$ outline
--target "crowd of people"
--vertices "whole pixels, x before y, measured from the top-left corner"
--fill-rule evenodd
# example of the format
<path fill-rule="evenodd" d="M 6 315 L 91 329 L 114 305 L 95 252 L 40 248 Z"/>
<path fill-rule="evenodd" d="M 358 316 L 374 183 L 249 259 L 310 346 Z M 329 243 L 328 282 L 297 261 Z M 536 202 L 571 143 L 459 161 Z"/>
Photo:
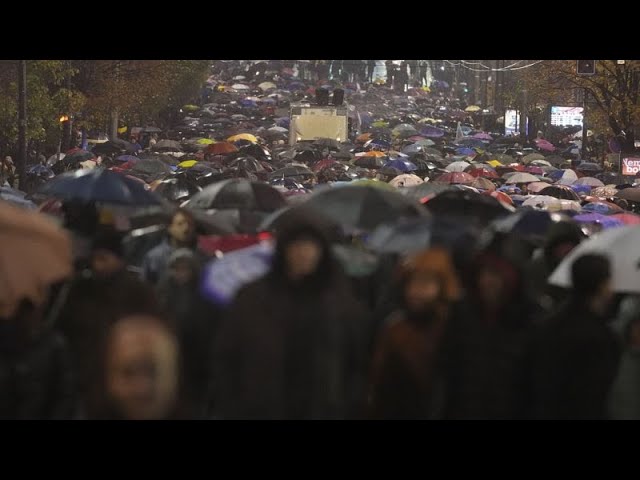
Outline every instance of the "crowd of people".
<path fill-rule="evenodd" d="M 205 149 L 224 143 L 214 134 L 194 163 L 224 163 L 211 178 L 212 165 L 194 175 L 194 164 L 163 175 L 183 175 L 199 187 L 193 194 L 166 197 L 175 203 L 160 236 L 134 263 L 128 250 L 133 234 L 118 227 L 99 202 L 65 198 L 57 227 L 46 216 L 0 200 L 0 240 L 22 225 L 13 255 L 26 263 L 18 240 L 28 234 L 57 240 L 56 265 L 40 271 L 31 263 L 0 280 L 0 419 L 116 419 L 139 420 L 194 419 L 640 419 L 640 384 L 636 356 L 640 330 L 640 298 L 614 290 L 615 266 L 606 254 L 589 253 L 577 257 L 570 266 L 570 289 L 550 284 L 548 279 L 571 252 L 602 228 L 589 228 L 566 213 L 549 211 L 518 198 L 533 181 L 506 183 L 504 191 L 451 181 L 426 181 L 377 162 L 379 151 L 396 166 L 410 161 L 389 152 L 420 143 L 398 134 L 389 139 L 370 125 L 369 132 L 354 131 L 350 160 L 366 159 L 368 168 L 339 162 L 344 145 L 328 149 L 324 143 L 293 151 L 293 158 L 312 167 L 325 160 L 326 167 L 309 176 L 305 165 L 283 163 L 280 168 L 303 168 L 274 179 L 261 159 L 252 170 L 243 152 L 287 152 L 280 143 L 242 141 L 225 153 Z M 277 219 L 264 227 L 264 215 L 233 233 L 273 248 L 265 269 L 258 274 L 238 270 L 234 255 L 217 246 L 212 253 L 201 240 L 202 212 L 197 201 L 221 185 L 255 185 L 261 182 L 274 184 L 282 194 L 268 215 L 290 202 Z M 210 90 L 213 96 L 237 79 L 238 69 L 259 82 L 275 80 L 265 64 L 216 64 Z M 464 172 L 445 168 L 458 160 L 440 139 L 442 158 L 417 147 L 410 158 L 433 179 Z M 205 285 L 209 268 L 226 261 L 234 268 L 221 283 L 242 280 L 227 303 L 212 297 Z M 390 238 L 375 246 L 377 236 L 390 220 L 395 235 L 417 226 L 429 227 L 427 241 L 417 236 L 395 249 Z M 332 192 L 367 191 L 362 210 L 344 200 L 342 211 L 331 211 Z M 294 73 L 305 82 L 328 78 L 319 65 L 301 62 Z M 375 257 L 374 268 L 354 273 L 355 251 Z M 436 138 L 460 136 L 460 122 L 448 130 L 442 121 Z M 366 81 L 366 61 L 346 81 Z M 220 206 L 211 202 L 204 210 L 219 223 Z M 418 178 L 414 187 L 392 181 L 398 176 Z M 241 186 L 224 197 L 227 206 L 241 196 Z M 145 150 L 154 151 L 158 139 L 150 134 Z M 347 229 L 343 216 L 359 217 Z M 497 175 L 490 176 L 496 187 L 506 182 Z M 337 254 L 336 246 L 348 250 L 347 259 Z M 434 190 L 410 190 L 434 184 Z M 391 92 L 390 86 L 379 85 L 380 92 Z M 442 94 L 436 101 L 449 104 Z"/>

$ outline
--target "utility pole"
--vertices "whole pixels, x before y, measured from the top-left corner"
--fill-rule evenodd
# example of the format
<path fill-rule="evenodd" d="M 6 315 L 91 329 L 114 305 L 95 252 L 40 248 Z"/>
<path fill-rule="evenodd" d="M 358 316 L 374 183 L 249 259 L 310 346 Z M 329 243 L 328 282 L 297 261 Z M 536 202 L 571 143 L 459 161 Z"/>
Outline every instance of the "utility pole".
<path fill-rule="evenodd" d="M 523 88 L 522 93 L 522 106 L 520 114 L 520 130 L 523 141 L 523 145 L 527 142 L 528 138 L 528 128 L 527 122 L 528 110 L 528 99 L 527 90 Z"/>
<path fill-rule="evenodd" d="M 18 102 L 18 141 L 19 147 L 17 168 L 18 178 L 18 183 L 17 188 L 23 188 L 26 183 L 27 142 L 27 97 L 26 74 L 26 60 L 20 60 L 18 66 L 18 87 L 19 91 Z"/>
<path fill-rule="evenodd" d="M 588 90 L 585 88 L 583 91 L 583 117 L 582 134 L 581 157 L 584 160 L 586 160 L 587 154 L 587 121 L 586 123 L 587 106 Z"/>

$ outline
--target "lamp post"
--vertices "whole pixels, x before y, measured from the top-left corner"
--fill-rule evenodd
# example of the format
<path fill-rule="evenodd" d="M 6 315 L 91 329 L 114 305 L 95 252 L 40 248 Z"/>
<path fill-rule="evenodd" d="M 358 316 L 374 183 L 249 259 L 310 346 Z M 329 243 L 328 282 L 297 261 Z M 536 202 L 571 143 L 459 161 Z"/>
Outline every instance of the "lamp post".
<path fill-rule="evenodd" d="M 26 183 L 27 140 L 27 103 L 26 68 L 26 60 L 20 60 L 18 66 L 18 143 L 19 145 L 17 170 L 18 176 L 18 188 L 23 188 Z"/>

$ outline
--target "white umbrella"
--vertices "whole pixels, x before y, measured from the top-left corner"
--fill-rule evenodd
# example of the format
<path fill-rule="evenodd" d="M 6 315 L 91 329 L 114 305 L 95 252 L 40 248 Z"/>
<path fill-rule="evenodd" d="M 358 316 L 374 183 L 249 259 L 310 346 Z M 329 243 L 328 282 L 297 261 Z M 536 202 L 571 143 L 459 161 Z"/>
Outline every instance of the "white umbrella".
<path fill-rule="evenodd" d="M 272 89 L 276 89 L 277 87 L 277 85 L 271 82 L 264 82 L 260 84 L 257 87 L 264 91 L 266 91 Z"/>
<path fill-rule="evenodd" d="M 603 187 L 605 186 L 603 182 L 596 178 L 592 177 L 582 177 L 584 178 L 580 178 L 573 183 L 576 185 L 585 185 L 590 186 L 595 188 L 599 187 Z"/>
<path fill-rule="evenodd" d="M 448 165 L 445 169 L 450 172 L 464 172 L 466 168 L 467 168 L 471 165 L 467 162 L 463 161 L 457 161 Z"/>
<path fill-rule="evenodd" d="M 565 287 L 571 287 L 571 266 L 576 259 L 585 254 L 594 253 L 604 255 L 610 260 L 612 268 L 612 287 L 615 292 L 624 293 L 640 293 L 640 269 L 638 265 L 640 254 L 638 247 L 640 243 L 640 226 L 626 226 L 602 231 L 584 242 L 574 249 L 560 264 L 549 278 L 549 284 Z"/>
<path fill-rule="evenodd" d="M 516 184 L 525 183 L 540 182 L 539 178 L 531 174 L 522 172 L 510 176 L 506 182 L 506 184 Z"/>
<path fill-rule="evenodd" d="M 562 185 L 571 185 L 577 181 L 578 179 L 576 172 L 570 169 L 564 169 L 564 173 L 556 183 Z"/>
<path fill-rule="evenodd" d="M 523 203 L 523 206 L 528 207 L 532 207 L 539 210 L 560 209 L 561 205 L 559 199 L 546 195 L 536 195 L 528 197 Z"/>
<path fill-rule="evenodd" d="M 238 91 L 243 90 L 250 90 L 250 87 L 246 85 L 242 84 L 233 84 L 231 88 Z"/>
<path fill-rule="evenodd" d="M 402 174 L 392 179 L 389 184 L 397 188 L 404 187 L 410 187 L 418 185 L 424 183 L 422 179 L 416 175 L 410 174 Z"/>

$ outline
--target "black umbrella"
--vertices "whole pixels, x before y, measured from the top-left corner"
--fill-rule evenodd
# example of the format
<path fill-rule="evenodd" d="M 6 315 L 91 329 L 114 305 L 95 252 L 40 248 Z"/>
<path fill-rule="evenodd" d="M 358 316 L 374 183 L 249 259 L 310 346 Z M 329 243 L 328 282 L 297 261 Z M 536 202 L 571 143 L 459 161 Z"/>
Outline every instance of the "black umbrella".
<path fill-rule="evenodd" d="M 77 163 L 96 158 L 96 156 L 93 152 L 89 152 L 85 150 L 79 149 L 67 155 L 60 161 L 66 164 L 70 164 Z"/>
<path fill-rule="evenodd" d="M 332 153 L 331 155 L 334 159 L 341 160 L 350 160 L 355 157 L 354 156 L 353 154 L 348 151 L 344 150 L 340 150 L 340 151 Z"/>
<path fill-rule="evenodd" d="M 455 190 L 450 185 L 430 182 L 426 182 L 416 186 L 403 189 L 402 192 L 410 197 L 420 201 L 426 197 L 438 194 L 446 191 Z"/>
<path fill-rule="evenodd" d="M 539 191 L 539 195 L 545 195 L 560 199 L 563 199 L 576 201 L 580 202 L 580 198 L 574 190 L 567 186 L 559 185 L 551 185 L 546 187 Z"/>
<path fill-rule="evenodd" d="M 305 166 L 291 165 L 275 171 L 269 174 L 269 178 L 272 179 L 282 177 L 310 176 L 313 176 L 314 174 L 310 169 Z"/>
<path fill-rule="evenodd" d="M 343 186 L 329 187 L 311 196 L 305 203 L 307 207 L 316 209 L 332 220 L 339 223 L 346 229 L 370 230 L 382 223 L 402 217 L 413 217 L 422 216 L 427 213 L 414 201 L 394 191 L 370 186 L 345 185 Z"/>
<path fill-rule="evenodd" d="M 172 202 L 181 203 L 202 190 L 198 185 L 179 175 L 178 177 L 170 178 L 163 180 L 156 185 L 153 191 L 158 195 Z"/>
<path fill-rule="evenodd" d="M 239 179 L 231 179 L 209 185 L 201 192 L 192 197 L 187 207 L 200 210 L 221 209 L 235 209 L 268 212 L 272 212 L 282 207 L 286 204 L 285 200 L 279 192 L 272 187 L 266 184 Z"/>
<path fill-rule="evenodd" d="M 152 148 L 153 151 L 162 151 L 181 152 L 182 148 L 179 142 L 172 140 L 165 140 L 158 141 Z"/>
<path fill-rule="evenodd" d="M 515 210 L 513 208 L 509 208 L 491 196 L 479 194 L 468 190 L 455 190 L 442 192 L 426 202 L 425 205 L 429 211 L 435 215 L 465 217 L 468 221 L 472 221 L 480 224 L 487 223 L 501 216 L 507 215 Z"/>
<path fill-rule="evenodd" d="M 256 158 L 249 156 L 245 157 L 239 157 L 229 164 L 230 169 L 239 169 L 249 172 L 261 172 L 265 171 L 264 167 L 261 164 Z"/>
<path fill-rule="evenodd" d="M 108 170 L 96 169 L 86 169 L 59 175 L 40 188 L 39 193 L 63 199 L 73 199 L 88 202 L 95 202 L 119 204 L 135 206 L 142 206 L 163 204 L 160 198 L 146 189 L 144 185 L 135 180 Z"/>
<path fill-rule="evenodd" d="M 327 138 L 319 138 L 314 141 L 313 144 L 323 148 L 328 148 L 328 149 L 336 151 L 336 152 L 341 150 L 341 145 L 339 141 L 333 139 Z"/>
<path fill-rule="evenodd" d="M 629 201 L 636 202 L 640 202 L 640 188 L 626 188 L 616 193 L 616 198 L 624 199 Z"/>
<path fill-rule="evenodd" d="M 364 167 L 362 168 L 377 169 L 382 168 L 388 159 L 387 157 L 362 156 L 361 157 L 357 157 L 354 163 L 357 166 Z"/>

